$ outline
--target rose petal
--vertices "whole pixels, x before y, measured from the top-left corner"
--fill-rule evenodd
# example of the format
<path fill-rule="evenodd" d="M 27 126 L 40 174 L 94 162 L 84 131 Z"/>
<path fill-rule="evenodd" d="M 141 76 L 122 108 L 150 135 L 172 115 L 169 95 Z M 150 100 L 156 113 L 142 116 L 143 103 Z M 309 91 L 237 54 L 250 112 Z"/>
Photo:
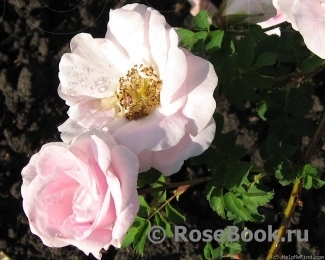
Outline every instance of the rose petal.
<path fill-rule="evenodd" d="M 140 174 L 141 172 L 145 172 L 149 170 L 152 166 L 152 155 L 153 151 L 147 150 L 143 150 L 138 154 L 138 158 L 140 165 L 139 170 Z"/>
<path fill-rule="evenodd" d="M 183 109 L 183 113 L 186 117 L 190 119 L 188 129 L 189 133 L 194 136 L 204 128 L 206 127 L 214 112 L 215 111 L 216 103 L 213 97 L 213 93 L 218 81 L 217 76 L 211 63 L 199 57 L 192 55 L 186 51 L 187 57 L 186 55 L 188 66 L 188 75 L 187 79 L 188 89 L 188 93 L 187 102 Z"/>
<path fill-rule="evenodd" d="M 60 136 L 63 141 L 64 142 L 68 144 L 77 136 L 87 131 L 87 129 L 81 126 L 76 122 L 70 118 L 68 118 L 65 122 L 58 127 L 58 131 L 62 133 L 61 134 Z"/>
<path fill-rule="evenodd" d="M 114 146 L 112 149 L 112 166 L 116 175 L 120 182 L 120 190 L 123 195 L 122 198 L 121 204 L 116 204 L 116 210 L 117 218 L 114 225 L 113 230 L 112 237 L 117 240 L 116 242 L 116 246 L 120 247 L 123 238 L 127 231 L 134 221 L 134 217 L 137 213 L 139 209 L 139 203 L 138 196 L 136 188 L 137 179 L 138 175 L 139 163 L 137 157 L 133 154 L 126 148 L 122 146 Z M 114 193 L 112 191 L 112 195 L 115 202 L 118 201 L 118 198 L 114 197 Z"/>
<path fill-rule="evenodd" d="M 213 139 L 215 132 L 215 123 L 213 119 L 208 123 L 208 126 L 200 132 L 199 132 L 197 136 L 193 137 L 187 134 L 182 139 L 178 144 L 166 150 L 153 152 L 152 155 L 152 167 L 163 173 L 166 177 L 177 172 L 181 169 L 181 167 L 186 159 L 199 155 L 205 151 L 210 145 Z"/>
<path fill-rule="evenodd" d="M 145 118 L 138 120 L 134 120 L 123 126 L 113 133 L 113 136 L 117 143 L 125 146 L 130 149 L 133 153 L 137 155 L 144 149 L 151 150 L 165 150 L 178 143 L 185 134 L 185 126 L 187 122 L 187 119 L 183 117 L 177 115 L 173 115 L 168 117 L 162 117 L 158 118 L 155 114 L 151 114 Z"/>
<path fill-rule="evenodd" d="M 107 32 L 105 38 L 110 39 L 112 35 L 128 54 L 128 55 L 134 64 L 149 64 L 150 62 L 149 52 L 148 49 L 149 47 L 145 39 L 146 32 L 145 27 L 145 14 L 146 10 L 139 6 L 140 13 L 123 9 L 110 10 L 110 20 L 108 24 Z M 119 29 L 123 27 L 123 30 Z"/>
<path fill-rule="evenodd" d="M 178 99 L 183 96 L 183 91 L 182 87 L 184 87 L 185 80 L 188 74 L 188 69 L 186 65 L 187 63 L 185 54 L 182 50 L 178 48 L 176 42 L 178 42 L 178 36 L 174 29 L 169 30 L 170 47 L 168 51 L 168 55 L 163 79 L 163 84 L 162 89 L 160 95 L 160 101 L 162 106 L 165 106 L 171 103 L 176 101 Z"/>
<path fill-rule="evenodd" d="M 67 53 L 62 56 L 59 66 L 59 76 L 61 87 L 60 92 L 66 95 L 73 96 L 82 96 L 97 98 L 103 98 L 113 94 L 116 90 L 118 85 L 118 80 L 121 74 L 121 71 L 117 70 L 114 65 L 115 61 L 111 58 L 110 53 L 118 52 L 118 49 L 106 39 L 95 40 L 88 34 L 82 33 L 75 36 L 71 41 L 72 53 Z M 125 62 L 122 73 L 128 69 L 128 59 L 124 58 L 121 62 Z M 118 57 L 124 57 L 122 53 Z"/>

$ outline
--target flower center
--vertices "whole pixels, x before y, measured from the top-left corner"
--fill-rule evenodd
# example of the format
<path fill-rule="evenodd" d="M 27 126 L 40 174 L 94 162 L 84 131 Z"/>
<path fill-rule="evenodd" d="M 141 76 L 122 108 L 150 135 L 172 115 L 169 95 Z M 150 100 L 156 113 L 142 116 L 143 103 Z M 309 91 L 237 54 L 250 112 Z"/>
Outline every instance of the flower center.
<path fill-rule="evenodd" d="M 155 108 L 160 104 L 160 94 L 162 82 L 152 67 L 145 67 L 142 65 L 138 66 L 136 65 L 130 69 L 124 77 L 119 78 L 119 86 L 116 92 L 116 94 L 120 107 L 120 112 L 129 120 L 133 120 L 141 118 L 146 116 Z"/>

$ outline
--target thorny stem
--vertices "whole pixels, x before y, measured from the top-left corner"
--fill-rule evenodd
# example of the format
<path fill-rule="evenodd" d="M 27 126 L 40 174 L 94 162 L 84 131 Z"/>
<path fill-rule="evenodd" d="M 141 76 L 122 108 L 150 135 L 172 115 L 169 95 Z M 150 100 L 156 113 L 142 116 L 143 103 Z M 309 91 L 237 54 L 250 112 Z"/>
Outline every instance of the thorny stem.
<path fill-rule="evenodd" d="M 277 239 L 273 241 L 270 249 L 267 256 L 267 260 L 275 259 L 274 257 L 277 253 L 277 252 L 280 247 L 281 239 L 285 234 L 287 226 L 291 218 L 296 205 L 299 200 L 302 187 L 302 179 L 300 178 L 294 183 L 283 217 L 280 226 L 278 230 Z M 313 136 L 310 141 L 302 159 L 302 163 L 305 164 L 309 162 L 311 157 L 315 150 L 319 141 L 323 134 L 325 130 L 325 111 L 324 111 L 321 118 L 318 126 Z"/>
<path fill-rule="evenodd" d="M 204 178 L 200 178 L 188 181 L 172 183 L 163 183 L 162 186 L 154 188 L 145 189 L 141 190 L 138 190 L 138 195 L 144 195 L 154 193 L 161 191 L 168 190 L 168 189 L 177 188 L 181 186 L 187 185 L 192 186 L 200 183 L 207 182 L 213 180 L 213 178 L 211 177 L 202 177 Z"/>
<path fill-rule="evenodd" d="M 305 74 L 307 73 L 299 72 L 294 72 L 290 74 L 275 78 L 275 81 L 279 82 L 280 81 L 290 78 L 299 78 L 304 77 L 304 80 L 312 78 L 314 76 L 320 72 L 324 69 L 324 66 L 322 65 L 318 67 L 313 71 L 312 72 Z"/>
<path fill-rule="evenodd" d="M 172 196 L 167 200 L 157 209 L 149 216 L 147 220 L 149 220 L 158 212 L 163 208 L 171 201 L 176 197 L 176 198 L 186 191 L 190 186 L 191 185 L 185 185 L 182 187 L 180 186 L 175 192 L 173 196 Z"/>
<path fill-rule="evenodd" d="M 207 182 L 213 180 L 213 177 L 202 177 L 204 178 L 200 178 L 192 180 L 182 182 L 170 183 L 166 183 L 159 181 L 156 182 L 163 186 L 152 188 L 138 190 L 138 195 L 143 195 L 160 192 L 160 191 L 164 191 L 170 189 L 177 188 L 181 186 L 187 185 L 192 186 L 205 182 Z M 254 167 L 249 171 L 252 172 L 264 173 L 264 169 L 261 167 Z M 265 176 L 264 174 L 263 177 Z"/>

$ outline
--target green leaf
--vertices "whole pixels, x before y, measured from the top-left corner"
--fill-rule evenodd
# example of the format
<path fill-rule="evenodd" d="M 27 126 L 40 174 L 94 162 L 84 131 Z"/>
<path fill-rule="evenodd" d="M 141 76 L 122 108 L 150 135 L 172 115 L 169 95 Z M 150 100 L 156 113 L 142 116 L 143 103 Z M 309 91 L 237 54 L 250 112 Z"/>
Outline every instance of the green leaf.
<path fill-rule="evenodd" d="M 282 145 L 279 149 L 279 153 L 283 154 L 284 156 L 289 158 L 291 156 L 300 148 L 297 146 L 289 145 L 286 144 Z"/>
<path fill-rule="evenodd" d="M 152 168 L 149 171 L 141 173 L 138 176 L 138 180 L 137 182 L 138 188 L 141 188 L 147 184 L 150 184 L 155 182 L 162 174 L 158 171 Z"/>
<path fill-rule="evenodd" d="M 181 39 L 180 44 L 184 47 L 188 49 L 190 51 L 192 50 L 195 44 L 199 43 L 199 41 L 203 41 L 207 38 L 208 32 L 204 31 L 197 32 L 193 32 L 189 30 L 181 28 L 180 27 L 177 31 L 177 32 L 180 36 Z"/>
<path fill-rule="evenodd" d="M 215 211 L 223 218 L 225 219 L 226 218 L 225 213 L 225 204 L 223 194 L 223 189 L 214 187 L 213 186 L 207 196 L 208 202 L 209 200 L 210 207 Z"/>
<path fill-rule="evenodd" d="M 208 242 L 208 244 L 207 242 L 204 248 L 204 258 L 207 259 L 211 259 L 211 257 L 213 249 L 211 243 L 212 242 Z"/>
<path fill-rule="evenodd" d="M 166 232 L 166 236 L 169 237 L 173 237 L 173 234 L 171 226 L 169 222 L 165 219 L 161 213 L 157 212 L 155 215 L 155 219 L 158 226 L 162 227 Z"/>
<path fill-rule="evenodd" d="M 301 65 L 301 70 L 302 68 L 303 73 L 307 74 L 312 72 L 318 68 L 320 66 L 325 64 L 325 60 L 323 59 L 322 59 L 316 55 L 310 57 L 304 61 Z"/>
<path fill-rule="evenodd" d="M 315 121 L 311 118 L 304 118 L 296 116 L 293 116 L 289 118 L 289 122 L 291 123 L 292 127 L 296 132 L 302 136 L 309 136 L 313 134 L 315 130 L 316 126 L 316 125 Z"/>
<path fill-rule="evenodd" d="M 314 103 L 312 98 L 310 97 L 312 96 L 289 96 L 289 97 L 286 104 L 286 108 L 287 112 L 293 115 L 302 116 L 306 115 L 312 108 Z"/>
<path fill-rule="evenodd" d="M 159 191 L 161 192 L 152 193 L 152 195 L 156 201 L 158 201 L 160 203 L 164 203 L 166 201 L 167 193 L 166 191 Z M 165 183 L 166 181 L 166 177 L 163 175 L 161 175 L 158 179 L 157 181 L 161 182 L 159 183 L 155 183 L 153 184 L 153 188 L 161 187 L 163 185 L 160 183 Z"/>
<path fill-rule="evenodd" d="M 166 207 L 165 207 L 168 220 L 176 224 L 184 223 L 186 219 L 187 218 L 176 209 L 169 204 L 167 204 Z"/>
<path fill-rule="evenodd" d="M 143 256 L 144 251 L 145 243 L 147 239 L 147 235 L 151 227 L 151 223 L 149 221 L 145 220 L 146 221 L 141 222 L 138 232 L 135 236 L 133 244 L 135 250 L 139 255 Z"/>
<path fill-rule="evenodd" d="M 255 88 L 260 89 L 267 89 L 271 87 L 274 82 L 274 78 L 272 77 L 264 76 L 259 74 L 259 73 L 254 72 L 250 72 L 248 73 L 244 73 L 242 76 L 242 82 L 244 82 L 248 85 L 255 89 Z"/>
<path fill-rule="evenodd" d="M 138 214 L 140 216 L 144 218 L 148 217 L 149 216 L 150 208 L 150 207 L 146 201 L 144 197 L 145 196 L 139 196 L 140 208 Z"/>
<path fill-rule="evenodd" d="M 274 135 L 269 135 L 265 141 L 261 144 L 261 148 L 260 151 L 261 155 L 263 158 L 267 158 L 278 152 L 279 146 L 279 142 L 278 138 Z"/>
<path fill-rule="evenodd" d="M 126 235 L 122 244 L 122 248 L 129 246 L 134 241 L 135 237 L 138 232 L 142 222 L 147 220 L 138 216 L 136 216 L 134 221 L 132 225 L 129 229 Z"/>
<path fill-rule="evenodd" d="M 137 233 L 138 233 L 139 229 L 138 227 L 132 227 L 134 226 L 130 227 L 124 239 L 121 247 L 124 248 L 128 246 L 133 243 L 134 240 Z"/>
<path fill-rule="evenodd" d="M 242 247 L 240 243 L 238 242 L 226 242 L 224 246 L 228 248 L 229 255 L 232 256 L 235 254 L 236 254 L 242 251 Z"/>
<path fill-rule="evenodd" d="M 253 68 L 257 68 L 267 66 L 274 65 L 276 61 L 277 55 L 275 53 L 271 53 L 270 52 L 266 53 L 262 53 L 261 55 L 259 55 L 256 62 L 253 66 Z"/>
<path fill-rule="evenodd" d="M 215 248 L 212 253 L 212 260 L 222 260 L 223 256 L 224 248 L 222 246 L 218 246 L 220 247 Z"/>
<path fill-rule="evenodd" d="M 279 104 L 274 104 L 270 102 L 267 102 L 268 108 L 264 115 L 267 120 L 267 123 L 271 125 L 275 121 L 280 118 L 284 118 L 286 116 L 286 112 L 284 106 Z"/>
<path fill-rule="evenodd" d="M 276 35 L 269 35 L 257 43 L 255 50 L 256 57 L 257 57 L 262 54 L 267 52 L 268 53 L 278 53 L 280 41 L 280 37 Z"/>
<path fill-rule="evenodd" d="M 274 194 L 273 192 L 266 192 L 257 188 L 256 186 L 252 186 L 248 189 L 247 193 L 243 194 L 243 195 L 253 203 L 253 206 L 260 206 L 264 205 L 270 201 L 273 198 Z M 244 200 L 243 200 L 244 202 L 246 201 Z"/>
<path fill-rule="evenodd" d="M 253 165 L 251 164 L 246 163 L 242 162 L 239 162 L 229 167 L 230 168 L 228 173 L 225 177 L 224 182 L 224 187 L 231 190 L 235 190 L 240 186 L 247 180 L 247 176 L 249 172 Z"/>
<path fill-rule="evenodd" d="M 280 41 L 281 39 L 281 44 L 280 46 L 285 48 L 288 49 L 293 49 L 295 43 L 296 45 L 297 41 L 297 32 L 293 30 L 281 30 L 281 34 Z"/>
<path fill-rule="evenodd" d="M 280 154 L 275 157 L 273 157 L 269 159 L 265 162 L 264 168 L 269 170 L 272 166 L 275 173 L 275 177 L 277 178 L 281 185 L 285 186 L 295 182 L 297 178 L 297 172 L 295 168 L 296 167 L 291 167 L 290 161 L 286 158 Z"/>
<path fill-rule="evenodd" d="M 266 119 L 264 115 L 265 115 L 265 113 L 267 110 L 268 109 L 267 102 L 268 101 L 264 100 L 258 104 L 257 107 L 257 111 L 260 118 L 264 121 L 266 121 Z"/>
<path fill-rule="evenodd" d="M 220 48 L 223 40 L 224 33 L 225 32 L 221 30 L 217 30 L 215 31 L 209 32 L 206 46 L 205 48 L 208 53 L 212 53 L 214 51 Z"/>
<path fill-rule="evenodd" d="M 254 59 L 254 47 L 255 49 L 254 37 L 250 35 L 247 35 L 247 36 L 238 41 L 237 54 L 237 63 L 239 64 L 240 68 L 248 68 L 252 63 Z"/>
<path fill-rule="evenodd" d="M 243 206 L 243 202 L 232 193 L 230 192 L 229 192 L 225 194 L 224 199 L 225 203 L 225 207 L 227 210 L 235 215 L 237 219 L 236 220 L 237 223 L 243 221 L 254 221 L 254 219 Z"/>
<path fill-rule="evenodd" d="M 305 164 L 300 174 L 303 179 L 303 184 L 304 188 L 308 189 L 312 188 L 316 188 L 317 189 L 322 187 L 325 185 L 325 181 L 322 180 L 318 177 L 321 175 L 321 171 L 315 167 L 309 164 Z"/>
<path fill-rule="evenodd" d="M 288 137 L 288 136 L 292 131 L 291 125 L 289 123 L 286 118 L 278 118 L 272 123 L 268 131 L 268 135 L 274 135 L 281 141 L 282 141 Z"/>
<path fill-rule="evenodd" d="M 208 19 L 209 16 L 208 11 L 204 10 L 202 10 L 194 17 L 193 18 L 193 26 L 195 30 L 198 30 L 209 31 L 210 25 Z"/>

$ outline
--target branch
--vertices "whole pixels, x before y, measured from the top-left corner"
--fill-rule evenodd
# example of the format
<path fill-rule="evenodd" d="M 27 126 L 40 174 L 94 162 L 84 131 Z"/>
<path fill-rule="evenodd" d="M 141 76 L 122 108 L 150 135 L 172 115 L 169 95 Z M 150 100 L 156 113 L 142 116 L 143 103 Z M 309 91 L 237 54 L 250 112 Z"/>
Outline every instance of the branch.
<path fill-rule="evenodd" d="M 269 260 L 275 259 L 274 257 L 277 253 L 281 243 L 281 239 L 285 234 L 287 226 L 291 218 L 296 205 L 298 200 L 299 200 L 302 187 L 302 179 L 300 178 L 295 182 L 290 195 L 289 200 L 285 209 L 284 214 L 278 232 L 277 237 L 277 241 L 274 240 L 269 251 L 266 259 Z M 302 159 L 302 162 L 304 165 L 308 163 L 317 146 L 317 145 L 325 130 L 325 111 L 324 111 L 321 118 L 318 126 L 313 136 L 310 141 Z"/>

